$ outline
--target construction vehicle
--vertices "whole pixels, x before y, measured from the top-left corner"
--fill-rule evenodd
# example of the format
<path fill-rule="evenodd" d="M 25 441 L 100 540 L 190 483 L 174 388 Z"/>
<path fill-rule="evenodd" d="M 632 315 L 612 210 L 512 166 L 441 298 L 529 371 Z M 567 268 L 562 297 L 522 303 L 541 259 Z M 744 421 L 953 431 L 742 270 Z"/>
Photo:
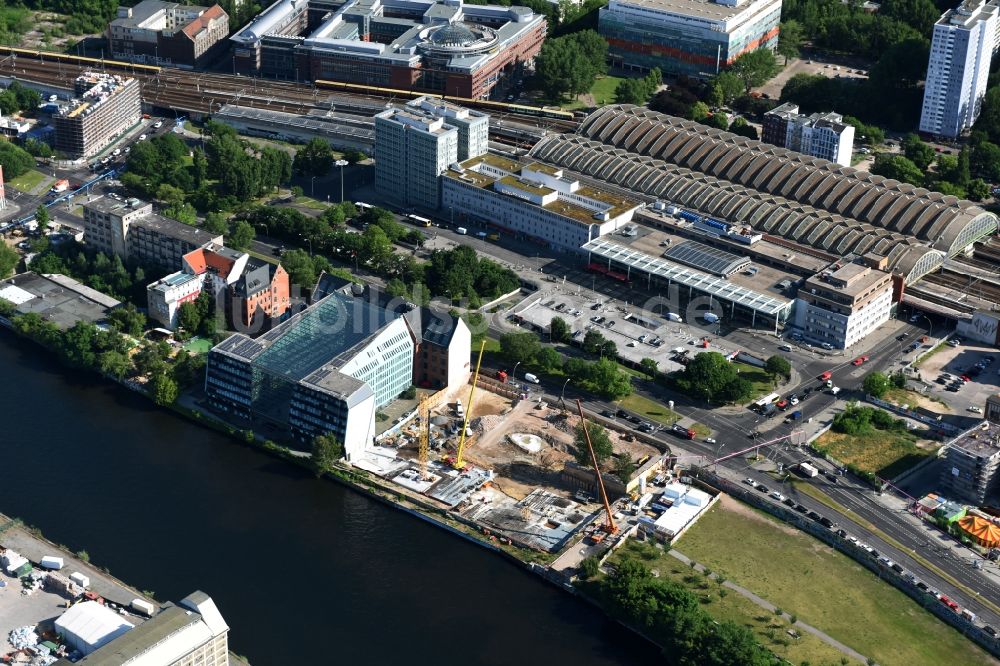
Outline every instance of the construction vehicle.
<path fill-rule="evenodd" d="M 468 403 L 468 408 L 465 414 L 465 419 L 461 433 L 457 454 L 454 461 L 449 461 L 455 469 L 464 470 L 465 466 L 463 457 L 467 434 L 469 431 L 469 422 L 471 415 L 474 395 L 479 376 L 480 368 L 485 346 L 485 339 L 481 346 L 470 391 Z"/>
<path fill-rule="evenodd" d="M 418 447 L 418 457 L 420 468 L 421 478 L 427 480 L 428 476 L 429 440 L 430 419 L 428 399 L 425 394 L 421 399 L 418 409 L 419 420 Z"/>
<path fill-rule="evenodd" d="M 605 534 L 612 535 L 617 533 L 618 529 L 614 521 L 613 514 L 607 495 L 594 449 L 591 440 L 589 428 L 583 411 L 581 400 L 576 400 L 582 428 L 595 471 L 599 491 L 606 512 L 607 522 L 604 528 Z M 598 543 L 604 538 L 603 533 L 599 538 L 597 533 L 591 536 L 592 543 Z"/>

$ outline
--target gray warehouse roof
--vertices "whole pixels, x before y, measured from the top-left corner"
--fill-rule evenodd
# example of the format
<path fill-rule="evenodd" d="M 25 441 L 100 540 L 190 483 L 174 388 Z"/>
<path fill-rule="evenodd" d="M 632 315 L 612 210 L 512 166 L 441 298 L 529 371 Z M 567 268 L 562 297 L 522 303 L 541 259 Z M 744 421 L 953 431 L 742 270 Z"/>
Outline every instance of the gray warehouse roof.
<path fill-rule="evenodd" d="M 634 106 L 618 105 L 603 108 L 588 117 L 580 129 L 580 136 L 554 135 L 543 139 L 531 151 L 533 157 L 716 216 L 840 255 L 875 253 L 889 257 L 889 268 L 907 275 L 911 281 L 937 267 L 945 255 L 954 254 L 997 228 L 997 217 L 971 203 L 826 161 Z"/>
<path fill-rule="evenodd" d="M 684 264 L 714 274 L 722 276 L 728 276 L 748 266 L 752 262 L 747 258 L 694 241 L 686 241 L 681 243 L 674 245 L 664 252 L 663 256 L 675 262 Z"/>

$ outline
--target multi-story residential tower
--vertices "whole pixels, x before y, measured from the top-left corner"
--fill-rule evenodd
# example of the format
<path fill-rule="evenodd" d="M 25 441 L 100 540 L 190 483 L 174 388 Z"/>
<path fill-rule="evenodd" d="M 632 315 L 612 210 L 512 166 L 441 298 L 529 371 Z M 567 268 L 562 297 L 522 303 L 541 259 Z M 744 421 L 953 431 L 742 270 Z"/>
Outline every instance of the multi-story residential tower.
<path fill-rule="evenodd" d="M 439 176 L 452 164 L 458 161 L 459 132 L 457 128 L 446 124 L 442 118 L 413 109 L 400 109 L 392 108 L 375 116 L 376 139 L 375 143 L 376 189 L 385 197 L 404 205 L 412 205 L 436 210 L 440 203 Z"/>
<path fill-rule="evenodd" d="M 458 160 L 462 161 L 488 153 L 489 135 L 489 115 L 478 111 L 472 110 L 432 97 L 420 97 L 406 104 L 409 109 L 416 110 L 434 117 L 443 119 L 446 124 L 457 129 L 458 133 Z"/>
<path fill-rule="evenodd" d="M 925 89 L 919 130 L 928 134 L 954 138 L 973 125 L 980 112 L 981 101 L 985 93 L 992 56 L 996 48 L 998 9 L 994 1 L 980 0 L 965 0 L 960 6 L 943 14 L 934 27 L 925 85 Z"/>
<path fill-rule="evenodd" d="M 713 76 L 743 54 L 761 48 L 776 48 L 781 11 L 781 0 L 611 0 L 599 13 L 599 31 L 609 43 L 609 55 L 613 64 L 622 69 L 645 72 L 657 66 L 664 75 L 683 75 L 701 78 Z"/>
<path fill-rule="evenodd" d="M 762 140 L 792 150 L 847 166 L 851 165 L 855 127 L 844 122 L 842 116 L 833 112 L 817 113 L 807 116 L 799 114 L 799 106 L 792 103 L 785 103 L 765 114 L 762 129 Z"/>
<path fill-rule="evenodd" d="M 225 42 L 229 32 L 229 16 L 218 4 L 208 7 L 189 5 L 159 0 L 143 0 L 133 7 L 119 7 L 117 17 L 109 24 L 107 34 L 112 55 L 116 58 L 137 62 L 171 65 L 184 68 L 196 67 L 225 48 Z"/>
<path fill-rule="evenodd" d="M 125 131 L 137 124 L 141 119 L 140 87 L 137 80 L 116 75 L 92 72 L 85 72 L 75 79 L 75 98 L 70 105 L 61 107 L 53 117 L 55 132 L 54 148 L 76 158 L 88 158 L 100 152 Z"/>

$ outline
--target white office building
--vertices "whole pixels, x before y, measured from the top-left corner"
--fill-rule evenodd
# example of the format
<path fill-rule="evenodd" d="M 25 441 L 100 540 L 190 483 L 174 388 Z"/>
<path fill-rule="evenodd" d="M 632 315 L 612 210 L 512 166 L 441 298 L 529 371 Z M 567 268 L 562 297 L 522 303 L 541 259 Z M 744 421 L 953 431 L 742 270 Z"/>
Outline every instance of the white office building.
<path fill-rule="evenodd" d="M 996 50 L 998 5 L 983 0 L 966 0 L 960 6 L 945 13 L 937 22 L 934 27 L 925 85 L 925 91 L 919 127 L 920 131 L 939 136 L 954 138 L 973 125 L 979 114 L 982 100 L 986 90 L 992 54 Z"/>
<path fill-rule="evenodd" d="M 822 272 L 808 279 L 799 290 L 796 308 L 795 322 L 808 340 L 822 344 L 826 343 L 834 348 L 845 349 L 862 340 L 890 318 L 892 303 L 892 280 L 889 273 L 874 267 L 853 263 Z"/>
<path fill-rule="evenodd" d="M 484 155 L 450 167 L 442 178 L 442 206 L 457 223 L 466 221 L 543 243 L 559 250 L 577 252 L 590 240 L 626 227 L 641 204 L 608 191 L 586 186 L 559 168 L 539 163 L 533 163 L 523 167 L 516 162 L 496 155 Z"/>
<path fill-rule="evenodd" d="M 417 206 L 429 210 L 438 209 L 440 202 L 439 176 L 452 164 L 485 154 L 488 150 L 489 132 L 489 116 L 433 98 L 421 97 L 409 102 L 406 107 L 389 109 L 375 116 L 375 143 L 376 189 L 384 197 L 405 206 Z"/>

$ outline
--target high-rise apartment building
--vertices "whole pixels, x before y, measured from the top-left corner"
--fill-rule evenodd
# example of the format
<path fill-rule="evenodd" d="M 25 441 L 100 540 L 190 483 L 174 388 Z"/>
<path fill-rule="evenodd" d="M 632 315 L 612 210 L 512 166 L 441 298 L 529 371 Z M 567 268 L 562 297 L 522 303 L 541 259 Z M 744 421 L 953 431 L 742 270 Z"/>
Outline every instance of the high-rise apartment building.
<path fill-rule="evenodd" d="M 799 114 L 799 106 L 792 103 L 785 103 L 765 114 L 762 127 L 762 141 L 847 166 L 851 165 L 855 127 L 844 122 L 842 115 L 831 112 L 812 114 L 808 116 Z"/>
<path fill-rule="evenodd" d="M 141 120 L 141 109 L 140 86 L 136 79 L 104 73 L 84 72 L 75 81 L 75 98 L 71 104 L 61 107 L 53 117 L 55 132 L 54 148 L 74 158 L 88 158 L 100 152 L 109 145 L 119 136 Z"/>
<path fill-rule="evenodd" d="M 985 0 L 965 0 L 960 6 L 943 14 L 934 27 L 925 85 L 925 90 L 919 128 L 922 133 L 954 138 L 973 125 L 979 114 L 982 99 L 986 89 L 992 55 L 996 49 L 998 12 L 997 5 Z"/>
<path fill-rule="evenodd" d="M 599 13 L 599 33 L 609 42 L 609 57 L 614 66 L 627 70 L 645 72 L 657 66 L 664 75 L 709 78 L 724 69 L 741 55 L 762 48 L 775 48 L 777 44 L 782 0 L 611 0 Z"/>

